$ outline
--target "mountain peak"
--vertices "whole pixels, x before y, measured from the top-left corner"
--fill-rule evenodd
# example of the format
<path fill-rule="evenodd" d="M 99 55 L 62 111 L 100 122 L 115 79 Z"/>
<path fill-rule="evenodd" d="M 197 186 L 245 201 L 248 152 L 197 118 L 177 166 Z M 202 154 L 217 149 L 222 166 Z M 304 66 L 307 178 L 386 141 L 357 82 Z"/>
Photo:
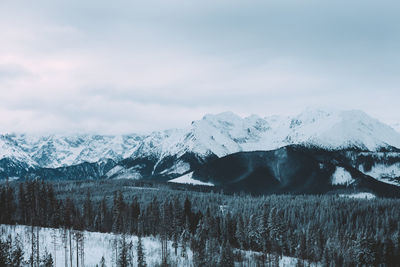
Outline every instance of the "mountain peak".
<path fill-rule="evenodd" d="M 239 121 L 243 119 L 238 115 L 230 111 L 226 111 L 224 112 L 223 112 L 215 114 L 207 114 L 201 119 L 208 121 L 213 121 L 211 122 L 219 121 L 230 122 Z"/>
<path fill-rule="evenodd" d="M 80 135 L 53 135 L 41 136 L 20 134 L 0 135 L 0 158 L 9 158 L 44 167 L 57 167 L 88 162 L 96 162 L 103 158 L 118 160 L 129 157 L 136 157 L 152 155 L 156 158 L 165 157 L 179 157 L 188 152 L 204 157 L 213 154 L 219 157 L 242 151 L 273 150 L 288 145 L 297 144 L 314 146 L 328 149 L 357 148 L 374 151 L 388 147 L 400 148 L 400 133 L 359 110 L 342 111 L 330 108 L 308 108 L 295 116 L 271 116 L 263 118 L 256 115 L 242 117 L 232 112 L 225 112 L 217 114 L 207 114 L 201 120 L 195 121 L 187 129 L 175 129 L 158 132 L 143 136 L 134 134 L 121 136 L 95 135 L 84 134 Z"/>

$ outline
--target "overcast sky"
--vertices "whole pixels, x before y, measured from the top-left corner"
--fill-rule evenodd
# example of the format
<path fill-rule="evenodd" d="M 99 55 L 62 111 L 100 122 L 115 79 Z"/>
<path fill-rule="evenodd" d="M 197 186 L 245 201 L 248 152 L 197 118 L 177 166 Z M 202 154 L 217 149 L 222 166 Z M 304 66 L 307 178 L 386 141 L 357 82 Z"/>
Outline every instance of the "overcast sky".
<path fill-rule="evenodd" d="M 360 109 L 389 124 L 400 123 L 400 1 L 337 0 L 333 1 L 313 0 L 236 1 L 232 0 L 173 1 L 95 0 L 36 0 L 0 0 L 0 132 L 82 132 L 115 133 L 145 132 L 167 128 L 187 126 L 192 120 L 199 119 L 206 113 L 215 113 L 229 110 L 243 116 L 253 114 L 264 116 L 274 114 L 295 114 L 309 106 L 327 106 L 342 109 Z"/>

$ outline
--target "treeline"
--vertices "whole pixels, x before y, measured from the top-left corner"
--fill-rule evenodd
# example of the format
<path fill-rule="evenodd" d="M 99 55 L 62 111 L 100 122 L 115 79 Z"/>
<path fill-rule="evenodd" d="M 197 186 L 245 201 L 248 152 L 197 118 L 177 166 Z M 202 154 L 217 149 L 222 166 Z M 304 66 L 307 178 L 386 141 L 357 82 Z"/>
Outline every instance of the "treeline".
<path fill-rule="evenodd" d="M 240 196 L 228 196 L 213 193 L 203 194 L 176 191 L 165 189 L 146 191 L 146 202 L 142 192 L 128 200 L 121 191 L 115 191 L 111 203 L 105 197 L 100 201 L 93 201 L 91 193 L 87 192 L 83 202 L 76 203 L 71 198 L 58 199 L 51 183 L 36 181 L 20 182 L 18 190 L 5 184 L 0 191 L 0 224 L 22 224 L 48 227 L 105 232 L 124 233 L 142 236 L 158 236 L 163 244 L 161 259 L 164 264 L 168 266 L 167 240 L 172 241 L 174 249 L 171 253 L 178 253 L 178 246 L 183 247 L 179 251 L 184 253 L 189 246 L 193 253 L 193 262 L 195 266 L 233 266 L 234 261 L 242 262 L 240 250 L 250 250 L 258 252 L 255 260 L 259 266 L 268 266 L 277 264 L 278 258 L 283 255 L 295 257 L 310 262 L 318 262 L 325 266 L 400 266 L 400 201 L 392 199 L 360 200 L 340 198 L 336 196 L 276 196 L 254 197 L 244 195 Z"/>

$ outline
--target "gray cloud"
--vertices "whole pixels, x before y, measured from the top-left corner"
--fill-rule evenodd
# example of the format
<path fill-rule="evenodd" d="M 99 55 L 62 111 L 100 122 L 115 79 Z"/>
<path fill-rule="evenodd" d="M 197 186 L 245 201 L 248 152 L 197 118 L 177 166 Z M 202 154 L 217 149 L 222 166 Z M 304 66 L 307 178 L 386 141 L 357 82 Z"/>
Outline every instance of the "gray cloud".
<path fill-rule="evenodd" d="M 0 132 L 43 132 L 77 131 L 115 133 L 140 132 L 173 127 L 182 127 L 208 113 L 231 110 L 242 115 L 256 114 L 265 115 L 277 113 L 289 114 L 298 112 L 310 105 L 327 105 L 345 109 L 352 108 L 362 109 L 381 120 L 393 124 L 399 122 L 398 113 L 400 54 L 400 20 L 396 11 L 400 8 L 398 1 L 296 1 L 204 1 L 200 2 L 180 1 L 114 1 L 111 6 L 109 1 L 44 1 L 3 1 L 0 5 L 0 30 L 2 34 L 0 49 Z"/>

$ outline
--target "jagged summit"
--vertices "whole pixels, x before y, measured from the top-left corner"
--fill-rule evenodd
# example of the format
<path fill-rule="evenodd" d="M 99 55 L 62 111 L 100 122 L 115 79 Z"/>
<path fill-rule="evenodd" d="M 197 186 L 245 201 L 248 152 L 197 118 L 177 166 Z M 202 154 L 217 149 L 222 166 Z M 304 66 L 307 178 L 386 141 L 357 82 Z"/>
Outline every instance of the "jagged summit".
<path fill-rule="evenodd" d="M 390 127 L 369 116 L 365 113 L 358 110 L 342 111 L 331 109 L 307 109 L 298 115 L 293 117 L 283 116 L 272 116 L 263 118 L 253 115 L 248 117 L 242 118 L 232 113 L 223 113 L 215 115 L 207 115 L 202 120 L 195 123 L 195 126 L 199 126 L 203 129 L 207 128 L 208 138 L 203 136 L 204 139 L 211 139 L 216 136 L 224 141 L 225 146 L 231 153 L 238 151 L 271 150 L 287 145 L 296 144 L 310 145 L 330 149 L 339 149 L 351 147 L 355 147 L 367 150 L 374 151 L 391 146 L 400 148 L 400 134 Z"/>
<path fill-rule="evenodd" d="M 67 166 L 79 164 L 83 162 L 96 162 L 102 159 L 107 158 L 116 160 L 128 157 L 131 155 L 130 151 L 137 147 L 142 138 L 136 135 L 116 136 L 90 135 L 52 135 L 42 136 L 23 134 L 14 134 L 10 135 L 0 135 L 0 159 L 7 158 L 15 161 L 27 163 L 30 167 L 43 167 L 54 168 L 63 166 Z"/>
<path fill-rule="evenodd" d="M 400 148 L 400 134 L 386 124 L 382 123 L 363 112 L 358 110 L 340 111 L 332 111 L 316 110 L 312 112 L 308 110 L 293 118 L 290 125 L 289 136 L 293 144 L 311 144 L 320 147 L 332 149 L 355 147 L 368 150 L 373 151 L 392 146 L 393 147 Z"/>

